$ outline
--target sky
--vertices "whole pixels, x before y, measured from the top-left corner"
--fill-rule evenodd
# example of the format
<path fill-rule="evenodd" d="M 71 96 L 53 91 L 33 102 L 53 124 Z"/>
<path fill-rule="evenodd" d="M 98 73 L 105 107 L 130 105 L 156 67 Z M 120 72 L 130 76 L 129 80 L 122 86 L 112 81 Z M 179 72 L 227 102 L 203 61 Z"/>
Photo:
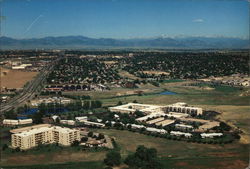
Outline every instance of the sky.
<path fill-rule="evenodd" d="M 38 38 L 50 36 L 61 36 L 78 35 L 96 38 L 114 38 L 118 39 L 123 38 L 147 38 L 163 36 L 166 37 L 180 37 L 197 36 L 216 37 L 220 36 L 227 37 L 249 38 L 249 0 L 2 0 L 1 6 L 2 14 L 5 18 L 2 22 L 2 35 L 18 39 L 27 38 Z"/>

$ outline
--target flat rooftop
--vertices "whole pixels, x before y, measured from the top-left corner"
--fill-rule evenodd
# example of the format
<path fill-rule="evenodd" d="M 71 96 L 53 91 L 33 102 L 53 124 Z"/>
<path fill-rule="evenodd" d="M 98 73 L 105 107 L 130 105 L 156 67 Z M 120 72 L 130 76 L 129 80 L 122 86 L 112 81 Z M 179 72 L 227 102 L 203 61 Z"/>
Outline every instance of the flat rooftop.
<path fill-rule="evenodd" d="M 72 132 L 77 130 L 73 129 L 58 126 L 46 125 L 37 125 L 35 126 L 20 128 L 17 133 L 17 130 L 16 132 L 15 130 L 16 133 L 14 133 L 15 135 L 23 137 L 23 136 L 27 136 L 40 133 L 48 131 L 57 131 L 63 133 L 67 133 Z"/>
<path fill-rule="evenodd" d="M 160 125 L 158 126 L 162 125 L 163 127 L 174 123 L 175 121 L 176 120 L 171 120 L 167 119 L 163 121 L 161 121 L 156 123 L 157 126 Z"/>
<path fill-rule="evenodd" d="M 52 125 L 50 124 L 38 124 L 40 125 L 36 125 L 25 127 L 19 128 L 11 130 L 10 129 L 10 133 L 14 133 L 12 134 L 18 133 L 29 130 L 37 128 L 45 127 L 49 127 Z"/>
<path fill-rule="evenodd" d="M 160 118 L 155 119 L 145 122 L 148 124 L 153 124 L 164 120 L 164 117 L 160 117 Z"/>
<path fill-rule="evenodd" d="M 133 111 L 137 110 L 144 111 L 151 111 L 149 110 L 160 108 L 165 106 L 151 105 L 145 104 L 133 103 L 128 103 L 128 104 L 112 107 L 109 108 L 113 109 L 117 109 L 129 111 Z"/>

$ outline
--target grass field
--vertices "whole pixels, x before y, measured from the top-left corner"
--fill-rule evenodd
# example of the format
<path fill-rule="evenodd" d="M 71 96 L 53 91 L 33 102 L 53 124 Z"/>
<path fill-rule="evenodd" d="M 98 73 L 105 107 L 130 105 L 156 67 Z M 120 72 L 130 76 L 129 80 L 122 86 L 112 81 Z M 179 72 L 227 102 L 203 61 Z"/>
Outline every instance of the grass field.
<path fill-rule="evenodd" d="M 98 131 L 111 136 L 115 137 L 117 142 L 121 149 L 121 153 L 123 158 L 127 156 L 130 153 L 135 151 L 138 145 L 144 145 L 148 147 L 152 147 L 158 149 L 158 154 L 165 165 L 165 167 L 174 168 L 181 168 L 182 162 L 185 162 L 185 169 L 204 168 L 210 169 L 213 168 L 219 168 L 228 169 L 230 168 L 230 164 L 234 163 L 234 169 L 238 168 L 243 168 L 247 166 L 248 158 L 248 146 L 240 143 L 236 142 L 232 144 L 220 145 L 214 145 L 204 144 L 190 143 L 179 141 L 168 140 L 161 138 L 157 138 L 137 133 L 126 131 L 108 130 L 98 129 Z"/>
<path fill-rule="evenodd" d="M 207 85 L 199 86 L 184 86 L 193 82 L 191 81 L 170 81 L 161 83 L 160 87 L 155 87 L 149 84 L 143 85 L 138 89 L 114 89 L 110 91 L 100 92 L 91 92 L 71 93 L 81 95 L 89 95 L 94 99 L 100 99 L 105 106 L 116 105 L 120 100 L 124 103 L 136 100 L 140 103 L 164 105 L 179 102 L 185 102 L 191 105 L 201 107 L 206 110 L 214 110 L 221 113 L 217 118 L 239 128 L 244 132 L 239 142 L 233 142 L 232 144 L 218 145 L 190 143 L 179 141 L 174 141 L 161 138 L 157 138 L 127 131 L 108 130 L 98 129 L 99 132 L 115 137 L 121 151 L 123 159 L 130 153 L 135 151 L 137 145 L 143 145 L 156 148 L 160 157 L 166 168 L 185 169 L 239 169 L 244 168 L 248 165 L 249 151 L 249 146 L 250 134 L 249 129 L 250 119 L 249 112 L 250 108 L 249 104 L 250 96 L 239 96 L 248 89 L 242 89 L 224 86 L 213 87 L 213 90 L 205 90 L 201 88 Z M 57 150 L 59 151 L 35 153 L 21 153 L 6 154 L 1 160 L 2 165 L 11 166 L 21 165 L 28 169 L 32 168 L 36 169 L 47 168 L 47 164 L 52 164 L 50 168 L 74 168 L 78 169 L 85 168 L 103 168 L 101 161 L 102 161 L 107 151 L 90 152 L 88 151 L 77 151 Z M 141 96 L 136 95 L 126 96 L 121 96 L 117 97 L 117 93 L 128 92 L 126 91 L 145 90 L 145 94 Z M 177 95 L 158 95 L 163 91 L 171 91 L 177 93 Z M 63 162 L 65 165 L 58 164 Z M 24 166 L 26 165 L 33 165 L 31 166 Z"/>
<path fill-rule="evenodd" d="M 169 140 L 161 138 L 156 138 L 152 136 L 149 136 L 124 130 L 123 131 L 110 129 L 93 129 L 91 130 L 106 134 L 115 138 L 120 150 L 123 159 L 130 153 L 135 152 L 137 145 L 144 145 L 148 147 L 152 147 L 157 149 L 159 157 L 166 168 L 181 168 L 185 165 L 185 169 L 196 169 L 200 168 L 209 169 L 213 168 L 224 169 L 235 169 L 247 167 L 248 157 L 248 145 L 242 144 L 235 142 L 231 144 L 219 145 L 206 144 L 188 143 L 186 142 Z M 89 169 L 94 168 L 98 169 L 103 167 L 101 162 L 104 158 L 106 151 L 88 152 L 90 151 L 72 151 L 60 150 L 62 151 L 50 152 L 39 152 L 41 153 L 24 152 L 14 153 L 8 156 L 5 156 L 2 160 L 2 165 L 4 166 L 22 168 L 33 168 L 35 169 L 46 168 L 49 163 L 52 169 L 59 167 L 63 169 L 69 167 L 73 169 L 84 168 Z M 58 164 L 60 163 L 65 163 L 65 165 Z"/>
<path fill-rule="evenodd" d="M 214 110 L 222 113 L 217 117 L 230 124 L 240 128 L 244 131 L 241 141 L 244 143 L 250 143 L 250 128 L 249 130 L 250 118 L 249 114 L 250 112 L 250 96 L 241 96 L 241 93 L 245 92 L 250 89 L 243 89 L 227 86 L 217 86 L 212 90 L 205 90 L 200 87 L 210 87 L 209 85 L 195 86 L 185 86 L 185 84 L 189 84 L 193 81 L 182 81 L 178 82 L 175 81 L 171 82 L 163 83 L 158 87 L 154 87 L 150 86 L 152 94 L 149 92 L 144 95 L 140 96 L 136 95 L 111 98 L 107 96 L 101 99 L 104 105 L 114 105 L 120 101 L 124 103 L 131 102 L 137 100 L 139 103 L 163 105 L 170 104 L 177 102 L 185 102 L 191 105 L 201 107 L 206 110 Z M 171 91 L 177 93 L 177 95 L 159 95 L 159 91 Z M 144 86 L 141 88 L 145 88 Z"/>
<path fill-rule="evenodd" d="M 62 148 L 58 147 L 60 148 L 54 149 L 53 148 L 49 149 L 48 148 L 41 150 L 37 151 L 17 152 L 2 152 L 1 166 L 18 166 L 23 165 L 21 166 L 30 165 L 39 165 L 56 164 L 72 162 L 93 162 L 97 161 L 101 162 L 104 158 L 107 151 L 105 150 L 95 151 L 83 150 L 79 147 L 75 149 L 71 148 L 72 147 L 66 148 Z"/>

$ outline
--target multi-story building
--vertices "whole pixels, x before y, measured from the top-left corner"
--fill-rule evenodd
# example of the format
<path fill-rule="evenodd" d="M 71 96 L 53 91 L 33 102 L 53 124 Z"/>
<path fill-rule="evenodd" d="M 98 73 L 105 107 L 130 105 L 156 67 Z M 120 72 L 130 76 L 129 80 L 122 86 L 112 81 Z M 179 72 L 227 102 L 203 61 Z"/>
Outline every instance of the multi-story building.
<path fill-rule="evenodd" d="M 203 113 L 202 108 L 188 106 L 186 103 L 179 102 L 171 105 L 166 106 L 166 110 L 169 112 L 174 112 L 185 113 L 190 114 L 201 115 Z"/>
<path fill-rule="evenodd" d="M 203 133 L 201 134 L 200 134 L 202 138 L 210 138 L 219 137 L 223 136 L 223 133 Z"/>
<path fill-rule="evenodd" d="M 134 113 L 135 111 L 139 111 L 143 112 L 147 114 L 155 113 L 159 113 L 163 112 L 162 109 L 164 106 L 151 105 L 135 103 L 129 103 L 127 104 L 113 107 L 109 107 L 109 109 L 111 112 L 128 113 Z"/>
<path fill-rule="evenodd" d="M 17 132 L 11 135 L 11 143 L 13 148 L 17 148 L 18 147 L 22 150 L 30 149 L 31 148 L 40 145 L 38 144 L 43 144 L 58 143 L 64 146 L 68 146 L 70 145 L 76 140 L 80 141 L 80 131 L 75 129 L 71 129 L 63 127 L 55 126 L 49 126 L 51 125 L 43 126 L 41 125 L 37 127 L 35 125 L 32 129 L 32 127 L 26 128 L 24 130 L 20 129 L 18 131 L 20 132 Z"/>

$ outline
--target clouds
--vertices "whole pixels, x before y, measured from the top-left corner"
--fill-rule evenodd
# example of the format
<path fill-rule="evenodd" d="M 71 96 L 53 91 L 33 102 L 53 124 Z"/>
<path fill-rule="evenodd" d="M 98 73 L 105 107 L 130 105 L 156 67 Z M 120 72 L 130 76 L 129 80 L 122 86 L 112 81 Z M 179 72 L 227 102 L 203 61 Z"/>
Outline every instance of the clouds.
<path fill-rule="evenodd" d="M 192 22 L 196 23 L 200 23 L 204 22 L 204 19 L 199 18 L 197 19 L 192 20 Z"/>

